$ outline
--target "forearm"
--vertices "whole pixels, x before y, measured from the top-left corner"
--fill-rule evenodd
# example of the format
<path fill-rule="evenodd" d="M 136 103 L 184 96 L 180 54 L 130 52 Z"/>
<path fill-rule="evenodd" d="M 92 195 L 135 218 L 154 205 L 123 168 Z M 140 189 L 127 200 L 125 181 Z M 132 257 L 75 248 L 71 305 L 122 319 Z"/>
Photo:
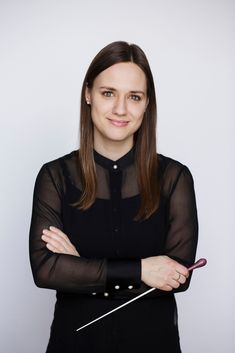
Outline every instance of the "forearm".
<path fill-rule="evenodd" d="M 58 290 L 67 292 L 86 293 L 95 291 L 98 292 L 103 292 L 105 289 L 107 273 L 107 266 L 105 260 L 101 260 L 87 259 L 65 254 L 53 254 L 49 253 L 41 263 L 35 262 L 32 256 L 31 260 L 32 270 L 35 283 L 38 287 Z"/>
<path fill-rule="evenodd" d="M 68 236 L 59 229 L 55 227 L 50 226 L 49 229 L 43 229 L 41 239 L 44 242 L 41 250 L 45 259 L 47 256 L 47 261 L 42 261 L 43 265 L 42 269 L 38 266 L 37 276 L 35 277 L 40 285 L 50 288 L 58 286 L 58 279 L 64 278 L 65 282 L 70 281 L 76 282 L 80 287 L 75 289 L 79 291 L 81 287 L 86 290 L 95 290 L 94 285 L 97 287 L 97 281 L 99 281 L 98 286 L 102 291 L 104 288 L 111 291 L 117 288 L 120 289 L 140 288 L 141 280 L 141 261 L 137 259 L 105 259 L 101 260 L 93 259 L 88 259 L 80 256 L 77 250 L 70 240 Z M 50 270 L 51 262 L 57 264 L 53 267 L 53 271 Z M 78 277 L 74 279 L 72 278 L 70 268 L 73 269 L 72 274 Z M 67 266 L 61 266 L 59 262 L 64 262 Z M 49 272 L 50 276 L 46 276 L 44 275 Z M 67 267 L 67 273 L 63 273 Z M 40 258 L 35 256 L 35 260 Z M 68 257 L 64 255 L 73 255 Z M 71 262 L 70 266 L 67 262 Z M 62 282 L 60 286 L 64 286 Z M 97 274 L 99 275 L 97 279 Z M 96 277 L 91 277 L 91 275 Z"/>

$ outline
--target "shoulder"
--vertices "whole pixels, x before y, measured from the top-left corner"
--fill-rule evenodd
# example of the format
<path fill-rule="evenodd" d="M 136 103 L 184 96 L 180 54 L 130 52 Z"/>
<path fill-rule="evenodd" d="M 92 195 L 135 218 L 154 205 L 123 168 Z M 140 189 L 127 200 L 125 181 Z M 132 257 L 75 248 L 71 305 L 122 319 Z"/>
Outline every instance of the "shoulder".
<path fill-rule="evenodd" d="M 70 169 L 76 169 L 77 161 L 78 150 L 74 150 L 74 151 L 47 162 L 42 165 L 40 171 L 39 169 L 38 177 L 42 177 L 49 176 L 52 180 L 57 181 L 61 180 L 61 179 L 65 173 L 65 170 Z"/>
<path fill-rule="evenodd" d="M 60 164 L 67 163 L 71 163 L 75 162 L 77 158 L 78 150 L 75 150 L 69 153 L 52 160 L 45 163 L 43 166 L 48 168 L 50 169 L 57 168 L 62 165 Z"/>
<path fill-rule="evenodd" d="M 79 151 L 73 151 L 71 152 L 66 154 L 62 156 L 47 162 L 44 164 L 42 165 L 48 168 L 54 168 L 64 162 L 71 162 L 76 159 L 78 152 Z"/>
<path fill-rule="evenodd" d="M 182 172 L 182 170 L 187 169 L 189 168 L 184 164 L 183 163 L 168 156 L 161 154 L 156 155 L 158 156 L 159 166 L 162 174 L 169 173 L 169 172 L 173 173 L 177 173 L 175 174 Z"/>
<path fill-rule="evenodd" d="M 181 162 L 170 157 L 160 154 L 158 154 L 159 167 L 160 171 L 162 186 L 162 187 L 166 194 L 171 194 L 174 190 L 177 184 L 180 180 L 183 183 L 188 183 L 193 184 L 193 178 L 191 172 L 187 166 Z"/>

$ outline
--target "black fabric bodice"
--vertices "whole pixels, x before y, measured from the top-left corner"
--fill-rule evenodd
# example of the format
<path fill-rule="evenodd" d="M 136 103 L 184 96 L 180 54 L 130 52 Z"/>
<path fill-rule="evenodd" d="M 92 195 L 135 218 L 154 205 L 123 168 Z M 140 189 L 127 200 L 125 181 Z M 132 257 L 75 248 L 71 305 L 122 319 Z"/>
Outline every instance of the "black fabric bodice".
<path fill-rule="evenodd" d="M 97 177 L 97 197 L 93 205 L 86 211 L 82 211 L 75 205 L 81 196 L 81 181 L 79 175 L 78 160 L 76 151 L 43 165 L 37 177 L 34 192 L 32 217 L 30 231 L 30 258 L 35 282 L 38 286 L 53 289 L 63 293 L 114 293 L 122 298 L 129 297 L 142 292 L 148 288 L 141 280 L 141 258 L 159 255 L 167 255 L 188 266 L 194 262 L 197 243 L 198 225 L 194 188 L 192 176 L 188 168 L 177 161 L 159 154 L 159 160 L 161 180 L 161 196 L 159 208 L 149 219 L 140 222 L 134 220 L 140 205 L 140 200 L 134 160 L 136 155 L 133 149 L 117 161 L 110 160 L 94 151 L 94 155 Z M 52 225 L 59 228 L 66 233 L 79 252 L 80 257 L 62 254 L 56 254 L 49 251 L 41 239 L 42 230 Z M 185 290 L 189 284 L 190 278 L 185 284 L 179 287 L 178 291 Z M 156 289 L 151 296 L 157 296 L 163 292 Z"/>

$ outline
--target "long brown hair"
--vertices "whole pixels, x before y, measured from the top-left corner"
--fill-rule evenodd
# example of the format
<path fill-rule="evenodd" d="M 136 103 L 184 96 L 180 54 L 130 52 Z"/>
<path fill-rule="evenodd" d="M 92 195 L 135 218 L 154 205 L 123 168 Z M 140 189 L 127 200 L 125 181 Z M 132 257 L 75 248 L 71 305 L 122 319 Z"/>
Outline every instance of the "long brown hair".
<path fill-rule="evenodd" d="M 88 69 L 84 79 L 81 94 L 80 119 L 80 149 L 78 155 L 82 180 L 82 195 L 79 204 L 79 208 L 84 211 L 91 207 L 95 200 L 97 187 L 95 164 L 93 154 L 93 125 L 91 115 L 90 107 L 86 102 L 85 95 L 86 87 L 91 88 L 96 77 L 104 70 L 115 64 L 123 62 L 132 62 L 139 66 L 145 74 L 147 85 L 147 95 L 149 102 L 143 118 L 142 124 L 134 136 L 135 152 L 135 160 L 138 184 L 141 201 L 140 208 L 134 220 L 143 220 L 149 218 L 159 206 L 160 192 L 160 183 L 158 169 L 158 162 L 156 150 L 156 115 L 157 115 L 155 90 L 153 78 L 149 64 L 145 54 L 139 46 L 122 41 L 118 41 L 110 44 L 105 47 L 95 56 Z"/>

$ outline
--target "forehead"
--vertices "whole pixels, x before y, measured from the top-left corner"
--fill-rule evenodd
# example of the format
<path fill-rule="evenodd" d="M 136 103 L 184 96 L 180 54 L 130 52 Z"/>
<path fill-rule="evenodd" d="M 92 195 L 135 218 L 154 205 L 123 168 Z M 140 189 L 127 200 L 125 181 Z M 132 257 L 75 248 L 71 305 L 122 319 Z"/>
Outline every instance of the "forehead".
<path fill-rule="evenodd" d="M 118 90 L 136 91 L 141 90 L 146 91 L 146 79 L 145 74 L 141 68 L 137 65 L 131 62 L 121 63 L 115 64 L 103 71 L 98 75 L 94 81 L 94 86 L 96 87 L 103 86 L 112 87 Z"/>

